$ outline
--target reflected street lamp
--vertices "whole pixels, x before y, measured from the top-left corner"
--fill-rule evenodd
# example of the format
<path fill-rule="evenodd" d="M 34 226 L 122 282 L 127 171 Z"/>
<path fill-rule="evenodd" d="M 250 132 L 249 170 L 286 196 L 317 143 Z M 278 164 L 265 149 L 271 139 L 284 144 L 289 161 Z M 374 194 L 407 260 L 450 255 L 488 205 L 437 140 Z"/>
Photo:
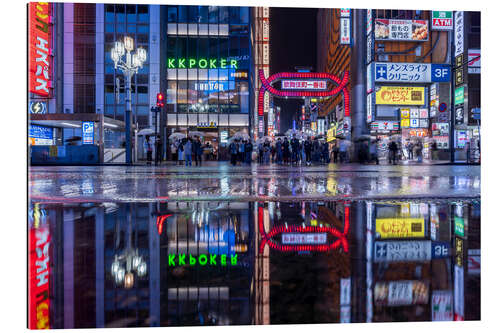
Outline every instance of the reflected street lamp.
<path fill-rule="evenodd" d="M 138 69 L 142 67 L 147 58 L 147 53 L 145 49 L 140 47 L 136 50 L 134 54 L 131 53 L 134 47 L 134 42 L 133 38 L 129 36 L 125 36 L 123 42 L 119 41 L 115 42 L 114 46 L 111 50 L 111 57 L 114 63 L 116 69 L 120 69 L 123 73 L 125 78 L 126 98 L 125 120 L 126 142 L 126 164 L 132 164 L 131 135 L 131 79 L 134 73 L 137 73 Z M 125 60 L 121 59 L 125 54 Z"/>

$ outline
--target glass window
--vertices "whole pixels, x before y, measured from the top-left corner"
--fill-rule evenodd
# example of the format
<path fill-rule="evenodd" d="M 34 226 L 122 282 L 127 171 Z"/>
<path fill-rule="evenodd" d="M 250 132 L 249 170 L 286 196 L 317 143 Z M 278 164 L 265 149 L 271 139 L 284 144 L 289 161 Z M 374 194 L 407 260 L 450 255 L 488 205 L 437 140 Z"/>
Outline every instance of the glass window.
<path fill-rule="evenodd" d="M 188 10 L 187 6 L 179 6 L 178 9 L 178 22 L 185 23 L 187 22 L 188 18 Z"/>
<path fill-rule="evenodd" d="M 149 76 L 146 74 L 137 74 L 135 75 L 137 84 L 148 84 Z"/>
<path fill-rule="evenodd" d="M 188 81 L 183 80 L 179 80 L 178 82 L 177 99 L 177 104 L 184 104 L 188 103 L 187 99 Z"/>
<path fill-rule="evenodd" d="M 196 59 L 197 57 L 197 42 L 196 44 L 197 39 L 195 38 L 189 38 L 188 41 L 188 47 L 187 58 L 192 58 Z M 187 66 L 189 65 L 187 64 L 186 64 Z M 188 61 L 187 59 L 186 61 Z"/>
<path fill-rule="evenodd" d="M 227 36 L 229 33 L 229 25 L 227 24 L 223 24 L 219 25 L 219 35 L 223 36 Z"/>
<path fill-rule="evenodd" d="M 140 69 L 139 67 L 138 74 L 148 74 L 149 72 L 149 65 L 143 65 L 142 69 L 141 67 Z"/>
<path fill-rule="evenodd" d="M 219 56 L 221 59 L 225 59 L 228 57 L 229 47 L 229 39 L 227 38 L 220 38 L 219 41 L 220 45 L 219 52 Z"/>
<path fill-rule="evenodd" d="M 209 35 L 212 36 L 217 36 L 219 34 L 218 29 L 218 25 L 216 24 L 209 24 Z"/>
<path fill-rule="evenodd" d="M 111 92 L 111 93 L 106 92 L 105 95 L 105 104 L 115 104 L 115 94 Z"/>
<path fill-rule="evenodd" d="M 125 33 L 125 24 L 117 24 L 116 27 L 116 32 L 119 33 Z M 120 40 L 122 40 L 121 38 Z"/>
<path fill-rule="evenodd" d="M 136 25 L 134 24 L 127 24 L 127 33 L 131 34 L 135 34 L 136 32 Z"/>
<path fill-rule="evenodd" d="M 230 25 L 229 30 L 229 34 L 234 35 L 248 34 L 248 25 Z"/>
<path fill-rule="evenodd" d="M 202 23 L 208 23 L 208 10 L 209 10 L 208 6 L 199 6 L 199 22 Z"/>
<path fill-rule="evenodd" d="M 209 24 L 199 24 L 198 27 L 198 35 L 201 36 L 205 36 L 209 34 L 208 25 Z"/>
<path fill-rule="evenodd" d="M 247 7 L 239 7 L 240 11 L 240 22 L 248 24 L 249 20 L 249 8 Z"/>
<path fill-rule="evenodd" d="M 177 83 L 177 81 L 168 81 L 167 84 L 167 97 L 166 95 L 167 100 L 166 104 L 175 104 L 176 102 Z"/>
<path fill-rule="evenodd" d="M 187 24 L 183 23 L 184 24 L 178 24 L 178 34 L 181 35 L 187 35 L 188 31 L 187 28 Z"/>
<path fill-rule="evenodd" d="M 176 58 L 176 48 L 177 50 L 176 43 L 177 39 L 174 37 L 167 37 L 167 58 Z"/>
<path fill-rule="evenodd" d="M 168 18 L 168 22 L 177 22 L 177 6 L 168 6 L 167 13 Z"/>
<path fill-rule="evenodd" d="M 239 82 L 231 81 L 229 81 L 228 92 L 229 104 L 239 104 Z"/>
<path fill-rule="evenodd" d="M 105 4 L 105 22 L 114 22 L 115 17 L 114 12 L 114 5 Z"/>
<path fill-rule="evenodd" d="M 188 92 L 188 103 L 191 104 L 196 104 L 198 101 L 198 94 L 196 89 L 197 83 L 197 81 L 189 81 L 188 84 L 189 89 Z"/>
<path fill-rule="evenodd" d="M 210 46 L 209 51 L 209 57 L 212 58 L 218 58 L 218 39 L 216 38 L 210 38 L 209 41 Z"/>
<path fill-rule="evenodd" d="M 148 34 L 149 32 L 149 25 L 145 24 L 138 24 L 137 27 L 137 32 L 139 33 Z"/>
<path fill-rule="evenodd" d="M 148 34 L 137 34 L 137 43 L 140 44 L 146 44 L 141 46 L 144 48 L 146 48 L 146 47 L 149 42 L 149 38 Z"/>
<path fill-rule="evenodd" d="M 137 110 L 138 114 L 143 115 L 149 115 L 150 110 L 149 110 L 148 106 L 137 106 Z"/>
<path fill-rule="evenodd" d="M 239 89 L 240 105 L 240 109 L 241 113 L 248 113 L 249 111 L 249 99 L 248 82 L 239 82 Z"/>
<path fill-rule="evenodd" d="M 178 37 L 177 40 L 177 58 L 185 58 L 187 55 L 187 37 Z"/>
<path fill-rule="evenodd" d="M 209 69 L 209 79 L 212 80 L 218 80 L 218 69 Z"/>
<path fill-rule="evenodd" d="M 229 7 L 229 17 L 230 15 L 229 22 L 232 23 L 240 23 L 240 7 Z"/>
<path fill-rule="evenodd" d="M 114 38 L 114 34 L 112 33 L 105 33 L 105 43 L 114 43 L 115 39 Z"/>
<path fill-rule="evenodd" d="M 229 57 L 235 57 L 239 55 L 239 46 L 240 46 L 238 37 L 230 37 L 229 42 Z"/>
<path fill-rule="evenodd" d="M 190 23 L 189 25 L 188 23 L 188 34 L 191 35 L 198 35 L 198 24 L 194 23 Z"/>
<path fill-rule="evenodd" d="M 147 5 L 138 5 L 137 9 L 138 17 L 138 21 L 143 22 L 147 22 L 149 21 L 149 17 L 148 12 L 149 6 Z"/>
<path fill-rule="evenodd" d="M 136 5 L 127 4 L 126 6 L 127 20 L 129 22 L 136 22 Z"/>
<path fill-rule="evenodd" d="M 195 83 L 197 85 L 198 97 L 198 101 L 202 104 L 208 104 L 209 92 L 207 89 L 200 89 L 207 86 L 208 85 L 208 81 L 202 80 L 204 81 L 199 81 Z"/>
<path fill-rule="evenodd" d="M 115 72 L 114 68 L 114 64 L 106 64 L 105 67 L 105 74 L 114 74 Z"/>
<path fill-rule="evenodd" d="M 104 111 L 105 115 L 110 117 L 113 118 L 114 118 L 114 110 L 115 112 L 114 106 L 106 105 L 104 109 Z"/>
<path fill-rule="evenodd" d="M 173 79 L 173 80 L 177 79 L 177 70 L 175 69 L 167 69 L 167 78 L 169 79 Z"/>
<path fill-rule="evenodd" d="M 116 14 L 116 18 L 117 22 L 125 22 L 125 5 L 119 4 L 117 4 L 115 8 Z"/>
<path fill-rule="evenodd" d="M 198 22 L 198 6 L 187 6 L 188 8 L 188 22 Z"/>
<path fill-rule="evenodd" d="M 217 91 L 213 91 L 209 93 L 209 104 L 219 104 L 218 97 L 218 93 Z"/>
<path fill-rule="evenodd" d="M 209 39 L 207 38 L 199 38 L 198 41 L 198 57 L 201 58 L 208 58 L 209 52 Z"/>
<path fill-rule="evenodd" d="M 175 23 L 169 23 L 167 27 L 167 34 L 171 34 L 173 35 L 177 34 L 177 24 Z"/>
<path fill-rule="evenodd" d="M 138 103 L 141 104 L 147 104 L 149 103 L 148 86 L 138 86 Z"/>
<path fill-rule="evenodd" d="M 113 33 L 114 31 L 114 24 L 112 23 L 106 23 L 105 26 L 105 32 L 108 33 Z"/>
<path fill-rule="evenodd" d="M 219 7 L 219 23 L 228 23 L 229 21 L 229 12 L 228 7 L 227 7 L 223 6 L 225 7 Z"/>
<path fill-rule="evenodd" d="M 208 10 L 209 18 L 209 23 L 217 23 L 218 21 L 218 7 L 216 6 L 209 6 Z"/>

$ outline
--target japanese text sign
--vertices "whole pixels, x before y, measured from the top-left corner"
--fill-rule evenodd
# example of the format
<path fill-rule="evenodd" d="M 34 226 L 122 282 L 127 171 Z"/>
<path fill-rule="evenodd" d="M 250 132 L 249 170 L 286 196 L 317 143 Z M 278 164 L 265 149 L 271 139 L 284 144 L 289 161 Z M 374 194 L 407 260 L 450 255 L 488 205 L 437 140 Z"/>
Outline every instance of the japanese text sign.
<path fill-rule="evenodd" d="M 453 30 L 453 12 L 451 11 L 432 11 L 432 30 L 442 30 L 449 31 Z"/>
<path fill-rule="evenodd" d="M 29 91 L 43 97 L 48 97 L 49 93 L 51 74 L 51 59 L 50 36 L 50 7 L 49 3 L 34 2 L 29 4 L 29 39 L 28 43 L 29 53 Z"/>
<path fill-rule="evenodd" d="M 375 82 L 416 82 L 420 83 L 435 82 L 449 82 L 451 77 L 451 71 L 449 65 L 443 64 L 404 63 L 375 63 Z"/>
<path fill-rule="evenodd" d="M 376 87 L 376 104 L 389 105 L 425 105 L 425 87 L 408 87 L 386 86 Z"/>
<path fill-rule="evenodd" d="M 428 40 L 428 21 L 424 20 L 402 20 L 380 19 L 375 19 L 375 39 L 377 40 L 420 41 L 424 41 Z"/>
<path fill-rule="evenodd" d="M 377 235 L 381 238 L 417 238 L 425 236 L 425 222 L 424 218 L 399 218 L 388 218 L 376 219 L 376 231 Z"/>
<path fill-rule="evenodd" d="M 462 11 L 459 11 L 455 12 L 455 29 L 454 33 L 455 49 L 455 57 L 460 56 L 458 55 L 463 54 L 464 50 L 464 12 Z"/>
<path fill-rule="evenodd" d="M 282 89 L 285 90 L 326 90 L 327 88 L 327 81 L 325 80 L 282 80 L 281 83 Z"/>

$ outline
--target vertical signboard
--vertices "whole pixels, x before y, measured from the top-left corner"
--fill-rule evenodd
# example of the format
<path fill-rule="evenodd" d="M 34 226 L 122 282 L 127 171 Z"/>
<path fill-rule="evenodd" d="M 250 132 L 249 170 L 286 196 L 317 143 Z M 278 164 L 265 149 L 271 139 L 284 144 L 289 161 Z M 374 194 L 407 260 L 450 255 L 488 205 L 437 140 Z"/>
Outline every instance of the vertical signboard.
<path fill-rule="evenodd" d="M 82 140 L 83 144 L 93 144 L 94 142 L 94 123 L 92 122 L 82 122 Z"/>
<path fill-rule="evenodd" d="M 452 307 L 453 301 L 453 297 L 452 292 L 447 290 L 441 291 L 433 291 L 432 296 L 432 321 L 453 321 L 453 311 Z"/>
<path fill-rule="evenodd" d="M 455 49 L 455 54 L 454 52 L 455 57 L 460 56 L 458 55 L 463 54 L 464 50 L 464 12 L 462 11 L 459 11 L 455 12 L 455 29 L 454 33 Z"/>
<path fill-rule="evenodd" d="M 49 3 L 43 2 L 33 2 L 29 4 L 29 31 L 28 50 L 29 61 L 29 91 L 40 96 L 45 97 L 49 97 L 49 92 L 51 76 L 51 59 L 50 30 L 50 7 Z"/>
<path fill-rule="evenodd" d="M 28 263 L 29 267 L 28 296 L 28 321 L 29 329 L 50 329 L 49 315 L 50 307 L 49 288 L 50 266 L 50 255 L 49 251 L 50 241 L 50 234 L 48 225 L 38 225 L 35 224 L 30 226 L 28 244 L 29 244 Z"/>
<path fill-rule="evenodd" d="M 373 18 L 372 13 L 372 9 L 367 9 L 366 32 L 368 34 L 370 34 L 372 31 Z"/>
<path fill-rule="evenodd" d="M 455 314 L 454 319 L 456 321 L 464 321 L 464 272 L 463 267 L 455 265 L 454 270 L 454 310 Z"/>
<path fill-rule="evenodd" d="M 340 306 L 341 310 L 340 317 L 340 323 L 349 323 L 351 322 L 350 318 L 351 314 L 351 278 L 342 278 L 340 281 Z"/>
<path fill-rule="evenodd" d="M 340 44 L 345 45 L 349 45 L 351 41 L 350 26 L 350 18 L 348 17 L 342 17 L 340 20 Z"/>

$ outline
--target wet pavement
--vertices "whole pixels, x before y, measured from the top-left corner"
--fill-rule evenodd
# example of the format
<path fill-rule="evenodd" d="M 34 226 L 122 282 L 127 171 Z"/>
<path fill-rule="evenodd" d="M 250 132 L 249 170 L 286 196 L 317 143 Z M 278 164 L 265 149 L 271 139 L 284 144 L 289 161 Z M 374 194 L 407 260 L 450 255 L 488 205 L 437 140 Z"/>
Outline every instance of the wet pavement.
<path fill-rule="evenodd" d="M 370 165 L 288 166 L 231 166 L 226 163 L 208 163 L 202 167 L 161 166 L 29 167 L 28 250 L 28 325 L 32 328 L 67 328 L 340 323 L 480 320 L 481 261 L 480 166 L 419 165 L 411 166 Z"/>
<path fill-rule="evenodd" d="M 161 201 L 166 199 L 177 200 L 313 200 L 349 198 L 355 200 L 371 199 L 461 197 L 475 198 L 480 196 L 480 166 L 450 166 L 426 165 L 404 166 L 376 165 L 336 165 L 305 167 L 297 166 L 231 166 L 226 163 L 213 163 L 208 166 L 186 168 L 182 166 L 141 166 L 127 167 L 123 166 L 53 167 L 31 167 L 29 171 L 29 195 L 33 200 L 49 202 L 151 202 Z"/>

